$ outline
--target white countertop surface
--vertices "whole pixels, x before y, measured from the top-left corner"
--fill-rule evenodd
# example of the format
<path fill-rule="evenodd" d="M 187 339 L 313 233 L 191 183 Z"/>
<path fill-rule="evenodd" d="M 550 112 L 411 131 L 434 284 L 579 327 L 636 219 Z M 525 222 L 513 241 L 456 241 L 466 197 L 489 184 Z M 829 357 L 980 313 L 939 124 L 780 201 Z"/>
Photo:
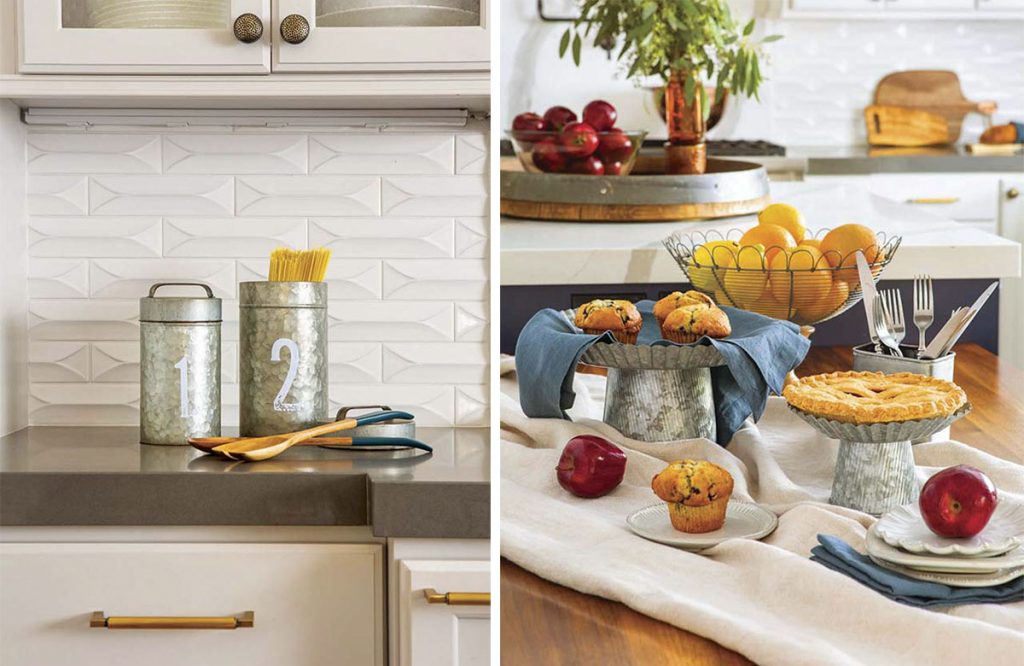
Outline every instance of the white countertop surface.
<path fill-rule="evenodd" d="M 531 285 L 669 283 L 685 279 L 682 272 L 660 241 L 676 230 L 717 231 L 724 234 L 731 229 L 747 229 L 756 224 L 756 217 L 752 215 L 700 222 L 598 223 L 548 222 L 501 218 L 501 285 Z M 791 203 L 801 210 L 810 231 L 856 221 L 886 234 L 903 236 L 902 245 L 883 275 L 887 279 L 910 279 L 918 273 L 928 273 L 936 279 L 1008 278 L 1021 275 L 1021 244 L 878 196 L 856 185 L 809 182 L 771 182 L 772 200 Z"/>

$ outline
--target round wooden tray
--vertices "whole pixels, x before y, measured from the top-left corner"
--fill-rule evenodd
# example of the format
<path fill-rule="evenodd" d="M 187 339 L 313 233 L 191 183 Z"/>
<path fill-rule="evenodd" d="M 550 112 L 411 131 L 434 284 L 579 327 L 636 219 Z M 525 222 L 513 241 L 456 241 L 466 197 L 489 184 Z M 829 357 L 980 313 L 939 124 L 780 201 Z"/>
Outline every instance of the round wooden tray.
<path fill-rule="evenodd" d="M 761 165 L 737 160 L 708 159 L 708 172 L 702 175 L 667 175 L 663 173 L 663 158 L 640 156 L 631 175 L 623 177 L 606 177 L 564 174 L 542 174 L 510 169 L 501 171 L 501 215 L 539 220 L 636 222 L 647 221 L 675 221 L 735 216 L 758 212 L 770 203 L 767 171 Z"/>

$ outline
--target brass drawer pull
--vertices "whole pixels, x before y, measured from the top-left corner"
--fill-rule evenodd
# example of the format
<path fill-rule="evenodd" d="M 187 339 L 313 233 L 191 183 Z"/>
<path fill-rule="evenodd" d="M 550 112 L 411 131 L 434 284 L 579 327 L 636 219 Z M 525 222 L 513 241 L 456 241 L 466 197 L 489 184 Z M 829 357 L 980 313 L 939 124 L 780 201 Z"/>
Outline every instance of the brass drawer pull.
<path fill-rule="evenodd" d="M 926 197 L 922 198 L 912 198 L 907 200 L 907 203 L 912 204 L 954 204 L 960 201 L 960 197 Z"/>
<path fill-rule="evenodd" d="M 290 44 L 299 44 L 306 40 L 310 33 L 310 26 L 308 20 L 303 16 L 296 14 L 291 14 L 282 19 L 280 26 L 280 34 L 284 41 Z"/>
<path fill-rule="evenodd" d="M 235 36 L 240 42 L 247 43 L 253 43 L 261 39 L 263 32 L 263 23 L 258 15 L 251 13 L 244 13 L 237 17 L 233 24 L 233 32 Z"/>
<path fill-rule="evenodd" d="M 105 616 L 104 611 L 94 611 L 91 616 L 89 627 L 94 628 L 121 629 L 217 629 L 228 630 L 240 628 L 252 628 L 254 624 L 254 611 L 246 611 L 239 616 L 185 616 L 181 617 L 167 616 Z"/>
<path fill-rule="evenodd" d="M 439 593 L 434 588 L 427 588 L 423 590 L 425 598 L 428 604 L 464 605 L 483 606 L 490 606 L 490 593 L 460 592 Z"/>

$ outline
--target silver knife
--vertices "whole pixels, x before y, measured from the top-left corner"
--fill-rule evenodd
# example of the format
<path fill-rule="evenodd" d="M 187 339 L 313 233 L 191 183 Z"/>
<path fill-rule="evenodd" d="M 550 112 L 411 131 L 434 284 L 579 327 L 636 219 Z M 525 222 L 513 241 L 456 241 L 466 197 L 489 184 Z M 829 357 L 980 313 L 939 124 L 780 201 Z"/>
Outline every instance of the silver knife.
<path fill-rule="evenodd" d="M 874 305 L 877 293 L 872 274 L 862 251 L 858 250 L 856 253 L 856 260 L 859 277 L 862 288 L 862 299 L 865 310 L 870 338 L 874 346 L 876 353 L 882 353 L 881 344 L 874 326 Z"/>
<path fill-rule="evenodd" d="M 998 285 L 998 281 L 991 284 L 979 297 L 971 307 L 962 324 L 956 330 L 941 350 L 940 356 L 946 355 L 952 348 L 962 335 L 991 295 L 995 290 Z"/>

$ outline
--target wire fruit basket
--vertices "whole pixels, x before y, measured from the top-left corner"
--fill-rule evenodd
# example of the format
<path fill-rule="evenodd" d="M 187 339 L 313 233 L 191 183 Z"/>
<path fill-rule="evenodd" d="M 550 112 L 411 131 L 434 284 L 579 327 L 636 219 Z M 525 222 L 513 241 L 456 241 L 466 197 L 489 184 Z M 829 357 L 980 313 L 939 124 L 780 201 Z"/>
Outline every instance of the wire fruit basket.
<path fill-rule="evenodd" d="M 862 289 L 855 259 L 856 250 L 844 254 L 834 250 L 821 251 L 817 244 L 831 230 L 821 229 L 797 248 L 754 245 L 738 246 L 743 230 L 733 229 L 723 235 L 719 232 L 676 232 L 662 241 L 694 288 L 712 297 L 718 304 L 736 307 L 804 326 L 810 326 L 835 317 L 849 309 L 862 299 Z M 902 238 L 878 232 L 872 246 L 863 248 L 873 279 L 877 280 L 900 246 Z"/>

